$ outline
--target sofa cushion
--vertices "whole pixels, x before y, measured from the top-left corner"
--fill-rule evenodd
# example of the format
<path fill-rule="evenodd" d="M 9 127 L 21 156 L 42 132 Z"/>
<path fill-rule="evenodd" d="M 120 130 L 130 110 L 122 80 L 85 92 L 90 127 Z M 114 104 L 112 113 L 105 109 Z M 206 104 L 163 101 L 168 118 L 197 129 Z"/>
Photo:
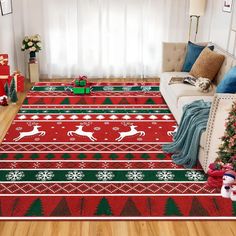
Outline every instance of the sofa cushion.
<path fill-rule="evenodd" d="M 200 141 L 200 147 L 205 148 L 206 142 L 206 131 L 204 131 L 201 136 Z"/>
<path fill-rule="evenodd" d="M 188 44 L 187 48 L 187 52 L 184 63 L 182 70 L 182 72 L 189 72 L 197 59 L 202 51 L 205 49 L 206 45 L 204 46 L 195 44 L 189 41 Z M 208 47 L 212 50 L 214 50 L 214 46 L 210 46 Z"/>
<path fill-rule="evenodd" d="M 205 48 L 201 53 L 193 66 L 189 74 L 197 78 L 202 77 L 207 78 L 211 80 L 213 80 L 217 74 L 221 67 L 224 61 L 225 57 L 224 55 L 212 51 L 208 48 Z"/>
<path fill-rule="evenodd" d="M 200 100 L 202 96 L 213 96 L 215 92 L 215 86 L 214 84 L 212 90 L 206 93 L 203 93 L 199 91 L 196 87 L 188 84 L 181 84 L 183 83 L 178 84 L 174 84 L 170 85 L 168 84 L 172 77 L 184 77 L 188 76 L 188 73 L 184 72 L 166 72 L 161 74 L 161 81 L 162 85 L 169 94 L 171 96 L 175 98 L 176 99 L 171 99 L 176 101 L 176 107 L 178 104 L 178 99 L 181 97 L 199 96 L 199 98 Z"/>
<path fill-rule="evenodd" d="M 236 93 L 236 67 L 234 67 L 230 69 L 226 74 L 224 78 L 217 87 L 217 88 L 216 92 L 219 93 Z"/>

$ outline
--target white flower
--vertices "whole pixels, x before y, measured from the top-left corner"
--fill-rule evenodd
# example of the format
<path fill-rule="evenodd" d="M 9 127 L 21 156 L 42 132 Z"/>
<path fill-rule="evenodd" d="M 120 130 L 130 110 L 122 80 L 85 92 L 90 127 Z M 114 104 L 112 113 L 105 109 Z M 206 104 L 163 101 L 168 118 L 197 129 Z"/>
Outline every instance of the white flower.
<path fill-rule="evenodd" d="M 163 180 L 168 181 L 169 180 L 173 180 L 175 176 L 171 171 L 166 171 L 165 170 L 157 172 L 156 176 L 159 180 Z"/>
<path fill-rule="evenodd" d="M 11 171 L 6 175 L 6 179 L 12 181 L 18 181 L 22 179 L 25 175 L 24 176 L 24 172 L 20 171 Z"/>
<path fill-rule="evenodd" d="M 200 172 L 198 171 L 187 171 L 185 175 L 188 179 L 188 180 L 199 181 L 204 179 L 204 175 Z"/>
<path fill-rule="evenodd" d="M 153 88 L 149 86 L 141 86 L 142 91 L 146 92 L 144 91 L 149 91 Z"/>
<path fill-rule="evenodd" d="M 34 51 L 32 52 L 36 51 L 36 47 L 33 47 L 29 50 L 32 51 Z"/>
<path fill-rule="evenodd" d="M 43 45 L 39 42 L 38 41 L 37 45 L 40 49 L 42 46 Z"/>
<path fill-rule="evenodd" d="M 129 171 L 126 175 L 127 179 L 129 180 L 136 181 L 143 180 L 144 176 L 144 175 L 141 171 L 137 171 L 133 170 L 135 171 Z"/>
<path fill-rule="evenodd" d="M 29 41 L 29 37 L 27 36 L 25 36 L 24 41 L 27 42 Z"/>
<path fill-rule="evenodd" d="M 100 180 L 105 181 L 112 180 L 113 179 L 115 175 L 114 176 L 113 172 L 109 171 L 99 171 L 96 175 L 97 179 Z"/>
<path fill-rule="evenodd" d="M 28 42 L 28 46 L 30 47 L 34 45 L 33 44 L 30 40 L 30 42 Z"/>
<path fill-rule="evenodd" d="M 36 179 L 42 181 L 47 181 L 51 180 L 54 176 L 53 172 L 51 171 L 42 171 L 38 172 L 38 174 L 36 175 Z"/>
<path fill-rule="evenodd" d="M 23 44 L 22 47 L 23 51 L 25 48 L 25 44 Z"/>
<path fill-rule="evenodd" d="M 84 176 L 84 175 L 82 171 L 78 171 L 74 170 L 75 171 L 69 171 L 66 175 L 67 180 L 78 181 L 78 180 L 82 180 Z"/>
<path fill-rule="evenodd" d="M 113 91 L 114 89 L 114 87 L 110 86 L 104 86 L 103 89 L 105 91 Z"/>

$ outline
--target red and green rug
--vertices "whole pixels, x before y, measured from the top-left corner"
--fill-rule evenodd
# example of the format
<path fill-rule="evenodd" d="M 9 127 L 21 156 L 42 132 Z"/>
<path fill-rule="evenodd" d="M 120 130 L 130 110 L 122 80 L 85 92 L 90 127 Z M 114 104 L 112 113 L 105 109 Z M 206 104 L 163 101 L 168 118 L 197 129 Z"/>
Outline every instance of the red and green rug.
<path fill-rule="evenodd" d="M 223 219 L 236 218 L 236 204 L 227 199 L 221 197 L 218 190 L 211 189 L 206 186 L 206 176 L 200 166 L 194 169 L 185 169 L 172 163 L 170 155 L 163 153 L 161 145 L 172 141 L 171 132 L 175 130 L 176 124 L 173 116 L 164 101 L 159 91 L 159 84 L 149 83 L 144 84 L 92 83 L 92 95 L 80 96 L 74 96 L 70 91 L 70 84 L 56 83 L 38 83 L 31 89 L 0 146 L 0 219 L 112 219 Z"/>

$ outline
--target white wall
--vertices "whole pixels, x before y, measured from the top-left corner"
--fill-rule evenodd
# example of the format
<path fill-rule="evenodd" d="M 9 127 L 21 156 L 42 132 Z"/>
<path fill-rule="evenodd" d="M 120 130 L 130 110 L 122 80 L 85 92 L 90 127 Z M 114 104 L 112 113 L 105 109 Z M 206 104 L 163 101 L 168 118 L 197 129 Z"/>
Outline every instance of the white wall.
<path fill-rule="evenodd" d="M 11 67 L 11 71 L 17 70 L 16 69 L 15 50 L 14 41 L 13 25 L 13 21 L 12 14 L 3 16 L 0 13 L 0 55 L 1 53 L 8 54 L 9 56 L 9 63 Z"/>
<path fill-rule="evenodd" d="M 221 48 L 230 53 L 235 55 L 236 56 L 236 7 L 236 0 L 233 0 L 233 5 L 231 13 L 225 12 L 223 10 L 223 0 L 208 0 L 209 4 L 212 4 L 212 13 L 207 13 L 209 18 L 209 14 L 211 14 L 211 22 L 209 31 L 210 33 L 209 37 L 209 41 L 213 42 Z M 234 28 L 234 30 L 231 29 Z"/>

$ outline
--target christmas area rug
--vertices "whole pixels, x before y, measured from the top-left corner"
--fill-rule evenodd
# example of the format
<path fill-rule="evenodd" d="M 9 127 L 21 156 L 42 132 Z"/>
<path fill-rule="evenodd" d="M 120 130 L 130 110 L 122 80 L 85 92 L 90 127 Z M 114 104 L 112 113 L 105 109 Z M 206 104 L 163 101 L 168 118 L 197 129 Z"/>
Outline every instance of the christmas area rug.
<path fill-rule="evenodd" d="M 159 91 L 159 84 L 155 83 L 91 83 L 92 92 L 88 95 L 73 95 L 70 84 L 56 83 L 37 83 L 29 92 L 21 108 L 16 116 L 0 146 L 0 219 L 5 220 L 29 220 L 38 219 L 45 220 L 70 219 L 89 220 L 103 220 L 168 219 L 235 219 L 236 211 L 236 204 L 229 200 L 221 197 L 219 190 L 211 189 L 206 185 L 207 177 L 200 166 L 193 169 L 186 169 L 173 163 L 170 154 L 163 153 L 161 145 L 172 142 L 172 135 L 177 126 L 173 116 L 164 101 Z"/>

